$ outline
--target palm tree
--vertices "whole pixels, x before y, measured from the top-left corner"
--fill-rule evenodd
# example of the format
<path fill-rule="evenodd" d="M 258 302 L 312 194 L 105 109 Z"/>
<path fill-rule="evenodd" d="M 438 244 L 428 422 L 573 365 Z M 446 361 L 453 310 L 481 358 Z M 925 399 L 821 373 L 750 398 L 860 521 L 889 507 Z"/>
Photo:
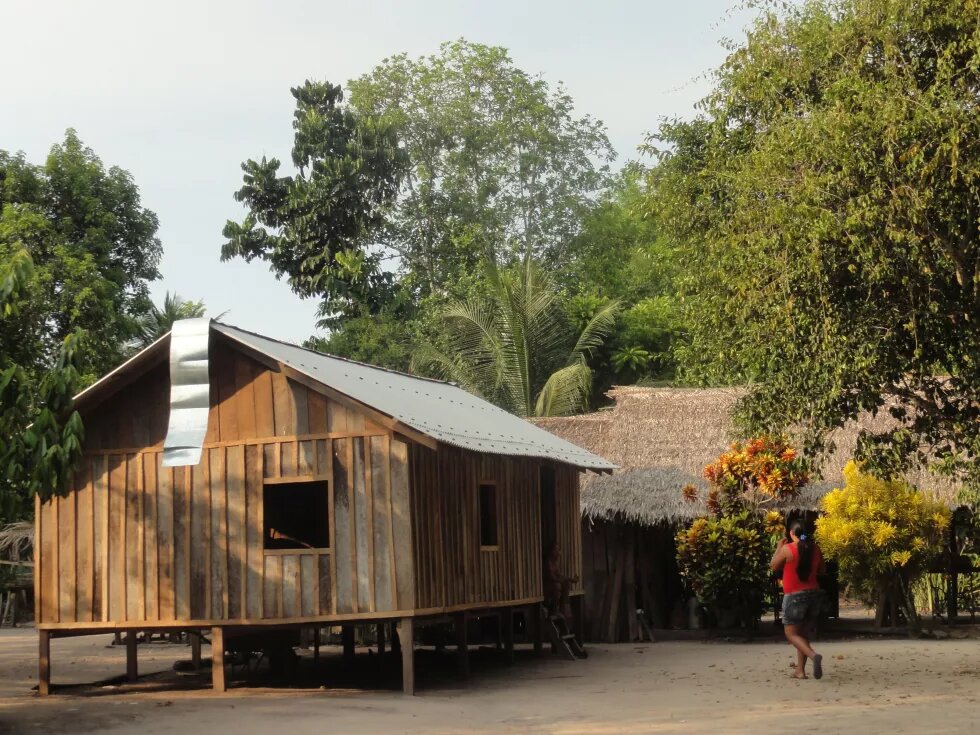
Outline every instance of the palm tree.
<path fill-rule="evenodd" d="M 138 323 L 138 334 L 135 341 L 137 349 L 141 349 L 151 344 L 171 330 L 174 322 L 183 319 L 203 317 L 206 311 L 205 302 L 184 300 L 175 292 L 172 296 L 169 291 L 165 293 L 162 309 L 152 304 L 150 310 Z"/>
<path fill-rule="evenodd" d="M 603 342 L 610 332 L 619 308 L 618 301 L 605 304 L 578 334 L 565 315 L 555 282 L 528 257 L 520 265 L 502 272 L 490 258 L 483 267 L 490 295 L 449 304 L 439 316 L 441 347 L 430 343 L 418 348 L 413 359 L 413 369 L 456 382 L 465 389 L 520 416 L 564 416 L 588 409 L 593 376 L 586 360 Z"/>

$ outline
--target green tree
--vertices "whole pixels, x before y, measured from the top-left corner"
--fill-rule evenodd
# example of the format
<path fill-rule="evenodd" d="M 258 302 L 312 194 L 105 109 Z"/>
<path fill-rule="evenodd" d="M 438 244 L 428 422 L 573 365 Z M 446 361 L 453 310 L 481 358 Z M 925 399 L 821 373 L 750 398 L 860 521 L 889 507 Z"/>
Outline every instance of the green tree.
<path fill-rule="evenodd" d="M 346 104 L 340 86 L 310 82 L 290 90 L 296 100 L 292 162 L 298 173 L 291 176 L 278 176 L 280 163 L 277 159 L 243 162 L 244 184 L 234 197 L 249 209 L 243 223 L 227 222 L 223 232 L 227 240 L 222 249 L 222 258 L 264 259 L 278 276 L 286 275 L 294 292 L 301 296 L 323 299 L 319 313 L 327 325 L 339 315 L 374 313 L 390 298 L 392 275 L 381 268 L 382 256 L 373 246 L 386 222 L 386 212 L 396 198 L 406 159 L 391 122 L 360 113 Z"/>
<path fill-rule="evenodd" d="M 803 425 L 809 450 L 817 449 L 826 433 L 862 412 L 889 410 L 901 425 L 897 429 L 863 436 L 858 451 L 876 472 L 891 473 L 915 462 L 929 461 L 977 486 L 980 478 L 980 121 L 976 96 L 980 85 L 980 35 L 976 0 L 817 0 L 763 13 L 716 74 L 714 91 L 704 100 L 697 119 L 664 123 L 652 145 L 659 148 L 660 163 L 651 173 L 652 207 L 662 231 L 682 247 L 684 271 L 681 286 L 690 338 L 679 356 L 687 376 L 704 382 L 751 382 L 752 389 L 738 412 L 744 426 L 761 431 Z"/>
<path fill-rule="evenodd" d="M 379 314 L 355 316 L 348 318 L 325 338 L 319 337 L 310 338 L 304 343 L 305 347 L 329 354 L 404 372 L 410 371 L 413 337 L 404 320 L 393 316 L 388 310 Z"/>
<path fill-rule="evenodd" d="M 169 291 L 165 293 L 162 307 L 151 304 L 148 312 L 139 320 L 138 329 L 138 336 L 135 343 L 136 348 L 141 349 L 148 346 L 171 331 L 174 323 L 179 320 L 204 317 L 206 313 L 206 308 L 203 301 L 194 301 L 182 299 L 176 292 L 172 296 Z"/>
<path fill-rule="evenodd" d="M 569 243 L 567 260 L 561 270 L 561 279 L 573 296 L 569 301 L 573 319 L 581 325 L 610 298 L 623 303 L 623 312 L 609 338 L 598 354 L 596 380 L 599 391 L 603 391 L 614 382 L 624 383 L 672 378 L 674 373 L 673 348 L 682 333 L 675 284 L 677 265 L 675 247 L 659 234 L 656 218 L 647 212 L 649 193 L 646 184 L 647 169 L 635 163 L 629 163 L 583 220 L 581 230 Z"/>
<path fill-rule="evenodd" d="M 615 302 L 606 303 L 580 331 L 568 321 L 557 287 L 545 271 L 529 257 L 520 264 L 501 271 L 490 256 L 484 263 L 483 271 L 489 295 L 451 304 L 440 313 L 441 333 L 437 342 L 424 345 L 417 350 L 413 362 L 415 368 L 456 382 L 466 389 L 518 415 L 559 416 L 580 412 L 588 407 L 591 396 L 592 372 L 587 360 L 611 331 L 619 305 Z"/>
<path fill-rule="evenodd" d="M 32 287 L 38 274 L 26 248 L 11 246 L 0 264 L 0 528 L 31 513 L 30 501 L 35 493 L 45 498 L 63 490 L 80 455 L 83 430 L 79 415 L 71 410 L 71 397 L 80 384 L 76 365 L 82 332 L 72 333 L 62 342 L 53 365 L 39 371 L 34 364 L 26 366 L 17 362 L 18 357 L 34 358 L 30 352 L 23 351 L 18 344 L 23 336 L 31 332 L 34 320 Z"/>
<path fill-rule="evenodd" d="M 368 74 L 349 82 L 351 105 L 364 115 L 383 119 L 393 126 L 406 150 L 410 164 L 383 236 L 383 245 L 397 257 L 412 286 L 426 293 L 452 293 L 461 275 L 473 270 L 489 248 L 502 263 L 531 254 L 552 266 L 564 259 L 563 251 L 607 178 L 607 163 L 615 156 L 600 120 L 573 115 L 573 100 L 560 84 L 556 88 L 516 67 L 505 49 L 461 41 L 442 44 L 439 54 L 414 59 L 402 54 L 388 58 Z"/>
<path fill-rule="evenodd" d="M 34 377 L 53 366 L 67 338 L 80 328 L 88 335 L 75 356 L 85 383 L 113 368 L 122 359 L 126 344 L 135 336 L 137 320 L 149 307 L 148 282 L 159 277 L 157 267 L 161 253 L 156 215 L 141 206 L 139 192 L 129 173 L 115 167 L 106 169 L 92 150 L 84 146 L 74 131 L 68 131 L 62 144 L 55 145 L 42 166 L 29 164 L 23 155 L 0 151 L 0 262 L 9 263 L 23 247 L 32 261 L 32 275 L 21 291 L 17 337 L 6 356 Z"/>

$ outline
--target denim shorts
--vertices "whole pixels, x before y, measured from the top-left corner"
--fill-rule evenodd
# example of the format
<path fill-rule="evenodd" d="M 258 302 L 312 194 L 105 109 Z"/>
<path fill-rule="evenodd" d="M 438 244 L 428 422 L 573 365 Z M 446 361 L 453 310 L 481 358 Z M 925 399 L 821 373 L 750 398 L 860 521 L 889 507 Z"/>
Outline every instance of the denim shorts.
<path fill-rule="evenodd" d="M 823 598 L 822 590 L 806 590 L 783 596 L 782 609 L 782 620 L 785 625 L 800 625 L 807 622 L 814 623 L 819 619 Z"/>

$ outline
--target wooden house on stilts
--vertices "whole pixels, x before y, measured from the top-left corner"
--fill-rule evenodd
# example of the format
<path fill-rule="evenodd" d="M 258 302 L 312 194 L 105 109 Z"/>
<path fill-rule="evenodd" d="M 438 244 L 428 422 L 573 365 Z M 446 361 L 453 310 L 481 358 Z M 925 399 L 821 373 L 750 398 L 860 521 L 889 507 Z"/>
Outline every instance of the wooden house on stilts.
<path fill-rule="evenodd" d="M 230 639 L 241 633 L 374 622 L 395 624 L 400 638 L 405 692 L 414 691 L 414 624 L 438 617 L 460 621 L 484 611 L 531 610 L 531 620 L 541 620 L 543 547 L 555 541 L 563 548 L 564 575 L 582 578 L 578 475 L 582 470 L 609 471 L 612 464 L 449 384 L 418 378 L 324 355 L 209 320 L 189 320 L 80 394 L 75 402 L 86 429 L 85 454 L 67 495 L 36 506 L 35 599 L 40 645 L 40 693 L 50 690 L 50 638 L 110 631 L 128 633 L 127 663 L 131 676 L 136 670 L 135 631 L 206 631 L 211 633 L 214 687 L 225 687 L 224 653 Z"/>

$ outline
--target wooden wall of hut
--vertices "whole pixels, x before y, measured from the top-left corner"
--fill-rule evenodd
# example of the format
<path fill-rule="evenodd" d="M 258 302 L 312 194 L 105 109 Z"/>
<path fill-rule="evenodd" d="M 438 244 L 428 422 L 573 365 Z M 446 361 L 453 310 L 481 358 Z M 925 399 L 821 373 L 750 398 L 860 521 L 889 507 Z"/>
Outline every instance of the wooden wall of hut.
<path fill-rule="evenodd" d="M 683 627 L 684 623 L 683 588 L 677 566 L 673 526 L 665 523 L 652 526 L 604 521 L 582 520 L 583 566 L 585 589 L 585 630 L 591 641 L 620 642 L 638 640 L 642 632 L 636 610 L 643 609 L 653 628 Z"/>
<path fill-rule="evenodd" d="M 538 461 L 478 454 L 443 445 L 438 452 L 414 444 L 410 449 L 418 609 L 425 611 L 449 611 L 471 607 L 524 603 L 541 599 L 543 558 L 542 513 L 547 512 L 563 551 L 563 573 L 581 579 L 581 538 L 579 530 L 579 473 L 573 468 L 544 465 Z M 481 543 L 480 485 L 493 486 L 496 544 Z M 542 507 L 541 467 L 554 471 L 554 501 L 550 509 Z"/>
<path fill-rule="evenodd" d="M 212 406 L 201 464 L 193 467 L 163 468 L 160 463 L 168 413 L 168 366 L 164 362 L 83 417 L 87 435 L 85 457 L 68 495 L 36 507 L 36 594 L 38 623 L 47 627 L 204 626 L 225 622 L 302 621 L 326 616 L 365 617 L 414 609 L 414 572 L 407 445 L 359 413 L 295 382 L 236 351 L 212 344 Z M 268 549 L 264 537 L 263 496 L 266 488 L 287 482 L 324 481 L 328 489 L 329 543 L 322 549 Z"/>

